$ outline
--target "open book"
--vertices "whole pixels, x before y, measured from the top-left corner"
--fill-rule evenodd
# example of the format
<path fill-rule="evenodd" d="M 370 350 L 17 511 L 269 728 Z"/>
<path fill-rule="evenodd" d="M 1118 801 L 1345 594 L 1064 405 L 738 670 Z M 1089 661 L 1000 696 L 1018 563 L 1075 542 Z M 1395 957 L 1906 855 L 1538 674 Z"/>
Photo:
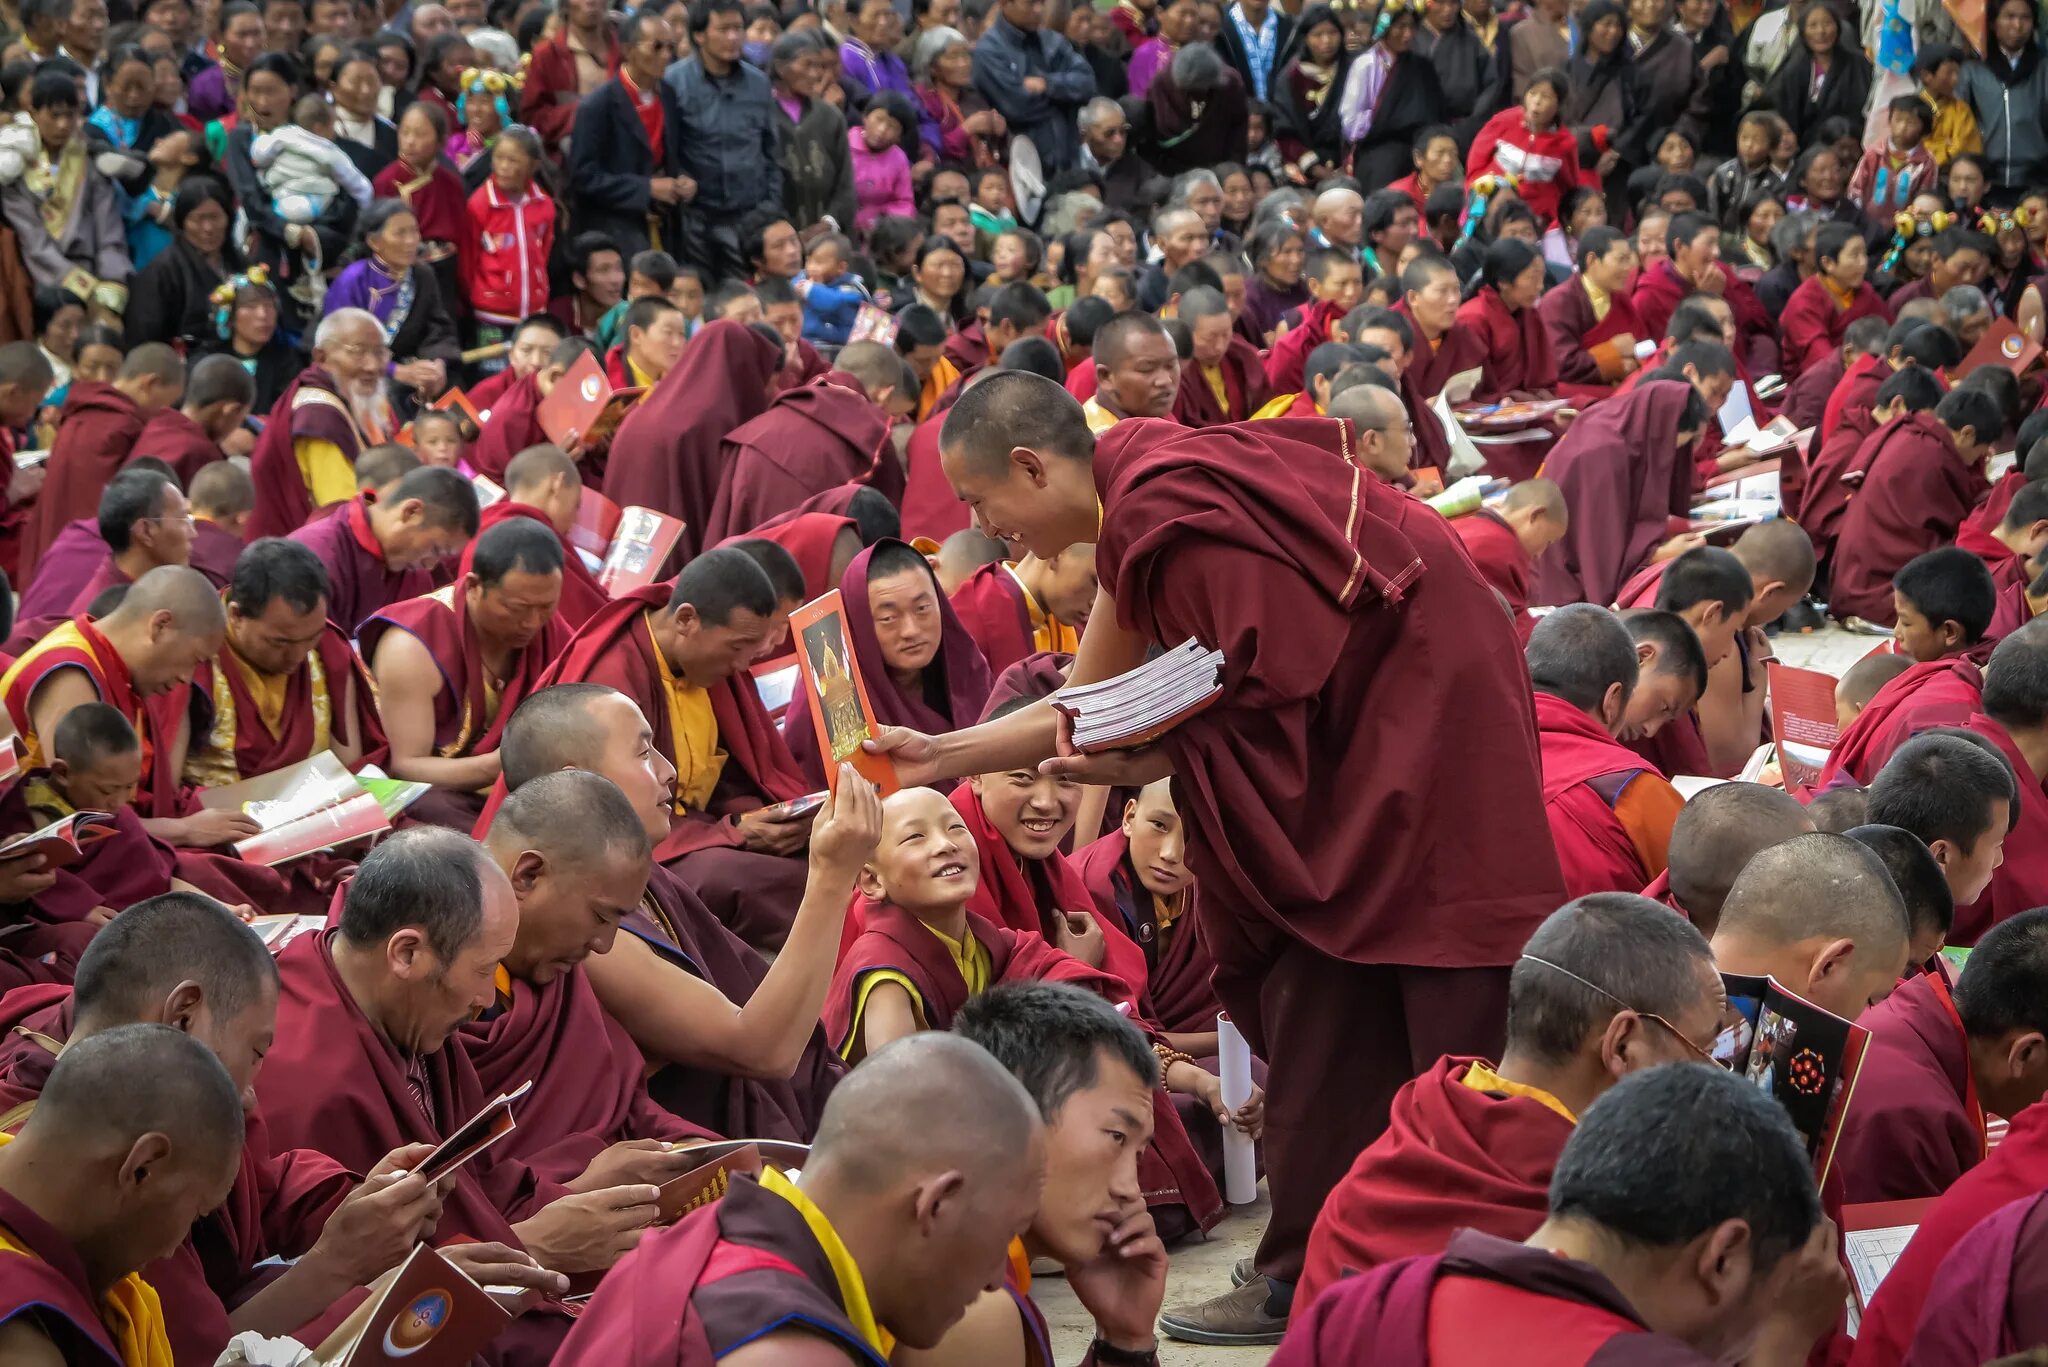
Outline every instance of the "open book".
<path fill-rule="evenodd" d="M 1146 745 L 1187 718 L 1209 707 L 1222 693 L 1223 654 L 1190 639 L 1126 673 L 1098 683 L 1063 689 L 1051 696 L 1051 704 L 1071 719 L 1073 745 L 1081 754 Z"/>
<path fill-rule="evenodd" d="M 835 791 L 840 762 L 850 762 L 858 773 L 875 783 L 884 797 L 900 787 L 893 763 L 885 756 L 868 753 L 862 743 L 873 736 L 872 709 L 851 644 L 845 632 L 840 592 L 835 588 L 791 614 L 790 625 L 808 707 L 817 732 L 826 780 Z"/>
<path fill-rule="evenodd" d="M 661 1224 L 673 1223 L 697 1208 L 715 1202 L 724 1195 L 734 1174 L 759 1175 L 765 1162 L 785 1171 L 800 1168 L 808 1156 L 808 1145 L 762 1139 L 743 1139 L 723 1141 L 701 1146 L 702 1165 L 661 1185 L 658 1203 Z"/>
<path fill-rule="evenodd" d="M 1818 1181 L 1825 1181 L 1869 1040 L 1869 1031 L 1797 996 L 1771 978 L 1723 973 L 1732 1019 L 1714 1043 L 1714 1057 L 1780 1101 L 1805 1143 Z"/>
<path fill-rule="evenodd" d="M 553 444 L 567 448 L 580 441 L 584 449 L 593 448 L 608 440 L 624 417 L 647 390 L 639 386 L 614 390 L 594 355 L 586 353 L 573 363 L 536 407 L 534 419 Z"/>
<path fill-rule="evenodd" d="M 572 546 L 597 560 L 596 578 L 607 594 L 616 597 L 656 581 L 685 527 L 681 520 L 641 506 L 623 507 L 586 486 L 582 493 L 576 519 L 566 536 Z"/>
<path fill-rule="evenodd" d="M 1844 1205 L 1841 1217 L 1842 1254 L 1851 1274 L 1851 1289 L 1857 1308 L 1866 1308 L 1920 1224 L 1935 1198 Z"/>
<path fill-rule="evenodd" d="M 1820 671 L 1796 668 L 1773 661 L 1766 664 L 1772 732 L 1776 742 L 1778 763 L 1788 793 L 1816 783 L 1840 735 L 1834 698 L 1836 678 Z"/>
<path fill-rule="evenodd" d="M 408 1367 L 465 1367 L 514 1317 L 489 1290 L 477 1284 L 433 1248 L 421 1243 L 399 1267 L 372 1285 L 373 1294 L 328 1337 L 308 1361 L 321 1367 L 366 1367 L 403 1362 Z"/>
<path fill-rule="evenodd" d="M 72 813 L 37 830 L 16 836 L 0 844 L 0 862 L 40 855 L 44 857 L 46 868 L 62 868 L 79 860 L 90 846 L 110 836 L 115 818 L 111 813 L 83 810 Z"/>
<path fill-rule="evenodd" d="M 533 1085 L 530 1079 L 510 1091 L 497 1096 L 443 1142 L 414 1168 L 413 1172 L 430 1182 L 437 1181 L 496 1143 L 517 1128 L 512 1106 L 530 1091 Z"/>
<path fill-rule="evenodd" d="M 393 816 L 426 791 L 428 785 L 391 780 L 367 765 L 362 776 L 351 773 L 331 751 L 323 751 L 305 761 L 243 782 L 206 789 L 199 797 L 201 807 L 212 810 L 239 810 L 263 828 L 260 834 L 236 843 L 235 850 L 244 861 L 272 866 L 321 850 L 388 830 Z"/>

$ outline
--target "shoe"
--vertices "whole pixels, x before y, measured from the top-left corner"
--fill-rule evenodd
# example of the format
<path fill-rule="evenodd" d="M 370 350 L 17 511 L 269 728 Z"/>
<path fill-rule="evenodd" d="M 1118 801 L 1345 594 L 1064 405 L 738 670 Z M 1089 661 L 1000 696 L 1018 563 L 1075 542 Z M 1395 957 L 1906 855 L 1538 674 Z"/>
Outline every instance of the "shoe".
<path fill-rule="evenodd" d="M 1236 1289 L 1201 1303 L 1165 1311 L 1159 1318 L 1158 1327 L 1167 1336 L 1183 1342 L 1225 1346 L 1277 1345 L 1281 1340 L 1287 1327 L 1287 1318 L 1269 1312 L 1270 1290 L 1266 1276 L 1260 1274 Z"/>
<path fill-rule="evenodd" d="M 1816 631 L 1824 627 L 1826 620 L 1823 610 L 1809 598 L 1794 603 L 1774 625 L 1778 631 L 1805 634 Z"/>
<path fill-rule="evenodd" d="M 1231 1284 L 1233 1288 L 1242 1287 L 1258 1276 L 1255 1266 L 1255 1259 L 1249 1256 L 1239 1260 L 1234 1264 L 1231 1275 Z"/>
<path fill-rule="evenodd" d="M 1876 624 L 1856 616 L 1852 615 L 1838 619 L 1844 629 L 1854 634 L 1882 637 L 1890 637 L 1894 635 L 1893 629 Z"/>

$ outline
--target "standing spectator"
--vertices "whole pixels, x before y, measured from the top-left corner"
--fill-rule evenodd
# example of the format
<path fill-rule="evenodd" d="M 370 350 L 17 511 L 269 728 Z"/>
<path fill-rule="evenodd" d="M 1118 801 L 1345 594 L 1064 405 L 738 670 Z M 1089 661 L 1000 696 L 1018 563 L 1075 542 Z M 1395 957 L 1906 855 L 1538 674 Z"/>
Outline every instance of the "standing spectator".
<path fill-rule="evenodd" d="M 372 52 L 358 51 L 340 58 L 334 70 L 332 81 L 334 139 L 366 179 L 372 179 L 399 157 L 397 127 L 378 113 L 383 86 L 380 70 Z"/>
<path fill-rule="evenodd" d="M 861 126 L 848 133 L 858 207 L 855 224 L 864 235 L 875 219 L 883 214 L 914 215 L 909 158 L 901 144 L 907 132 L 908 102 L 891 91 L 874 97 L 863 116 Z"/>
<path fill-rule="evenodd" d="M 668 103 L 661 76 L 675 50 L 669 26 L 653 9 L 642 9 L 626 20 L 621 30 L 624 55 L 618 74 L 583 101 L 573 122 L 570 176 L 575 195 L 577 232 L 604 232 L 626 256 L 648 248 L 652 240 L 670 235 L 673 207 L 684 198 L 686 181 L 672 173 L 667 128 Z"/>
<path fill-rule="evenodd" d="M 1414 139 L 1421 129 L 1437 122 L 1446 105 L 1432 64 L 1411 51 L 1418 20 L 1411 9 L 1387 10 L 1387 22 L 1367 51 L 1352 64 L 1340 97 L 1345 136 L 1352 146 L 1352 175 L 1364 185 L 1384 185 L 1410 169 Z"/>
<path fill-rule="evenodd" d="M 30 124 L 10 126 L 8 135 L 23 134 L 21 169 L 0 191 L 0 213 L 15 233 L 21 258 L 34 286 L 64 287 L 89 305 L 119 315 L 125 309 L 132 264 L 114 187 L 93 163 L 83 134 L 79 87 L 67 73 L 45 68 L 31 80 L 28 96 Z"/>
<path fill-rule="evenodd" d="M 2048 169 L 2048 126 L 2044 126 L 2044 110 L 2048 110 L 2048 71 L 2044 71 L 2033 6 L 2026 0 L 2000 0 L 1991 23 L 1995 49 L 1982 60 L 1965 61 L 1959 93 L 1975 112 L 1992 186 L 1992 199 L 2002 204 L 2013 204 L 2027 187 L 2041 184 Z"/>
<path fill-rule="evenodd" d="M 1663 131 L 1675 128 L 1696 149 L 1705 135 L 1702 83 L 1692 40 L 1671 24 L 1672 0 L 1628 0 L 1630 80 L 1635 92 L 1635 118 L 1621 143 L 1623 160 L 1634 166 L 1646 166 L 1655 160 L 1659 148 L 1648 140 L 1654 133 L 1661 141 Z"/>
<path fill-rule="evenodd" d="M 1352 57 L 1343 44 L 1343 25 L 1328 3 L 1314 3 L 1304 10 L 1296 24 L 1300 40 L 1291 59 L 1284 66 L 1273 101 L 1276 112 L 1276 132 L 1286 164 L 1299 170 L 1313 183 L 1341 171 L 1345 149 L 1339 99 Z"/>
<path fill-rule="evenodd" d="M 772 89 L 765 74 L 741 60 L 744 20 L 742 0 L 694 0 L 690 21 L 693 55 L 671 66 L 661 82 L 675 114 L 667 134 L 680 189 L 680 260 L 687 260 L 719 279 L 746 275 L 736 224 L 749 210 L 783 201 L 783 186 Z"/>
<path fill-rule="evenodd" d="M 60 31 L 59 54 L 78 64 L 84 73 L 80 92 L 86 109 L 100 104 L 100 69 L 109 22 L 106 0 L 70 0 L 63 10 L 64 18 Z"/>
<path fill-rule="evenodd" d="M 565 0 L 560 31 L 534 47 L 521 98 L 521 118 L 541 136 L 551 154 L 559 156 L 568 152 L 578 104 L 619 71 L 623 52 L 610 24 L 607 0 Z"/>
<path fill-rule="evenodd" d="M 973 88 L 973 47 L 961 31 L 949 28 L 928 28 L 917 37 L 912 70 L 917 83 L 917 95 L 936 140 L 926 142 L 925 153 L 939 162 L 978 167 L 996 164 L 1001 160 L 1007 124 Z"/>
<path fill-rule="evenodd" d="M 1837 14 L 1825 3 L 1812 3 L 1800 20 L 1800 46 L 1787 58 L 1765 90 L 1768 99 L 1803 143 L 1824 121 L 1836 117 L 1848 118 L 1860 130 L 1873 76 L 1869 61 L 1854 44 L 1841 42 L 1842 26 Z M 2039 127 L 2040 90 L 2034 91 L 2035 127 Z"/>
<path fill-rule="evenodd" d="M 895 91 L 908 97 L 913 95 L 910 76 L 904 61 L 895 50 L 902 40 L 902 21 L 891 0 L 862 0 L 855 17 L 854 32 L 839 46 L 840 67 L 854 86 L 857 98 L 864 104 L 868 97 L 883 91 Z"/>
<path fill-rule="evenodd" d="M 482 326 L 496 330 L 508 341 L 521 320 L 544 308 L 548 297 L 547 264 L 553 242 L 556 218 L 554 201 L 535 181 L 544 154 L 536 132 L 516 125 L 502 132 L 490 152 L 491 178 L 470 197 L 465 210 L 469 233 L 462 258 L 465 271 L 465 296 Z M 479 333 L 479 345 L 497 340 Z"/>
<path fill-rule="evenodd" d="M 1480 36 L 1464 14 L 1459 0 L 1429 0 L 1415 34 L 1412 50 L 1433 63 L 1460 145 L 1469 145 L 1478 129 L 1502 107 L 1502 73 L 1491 47 Z"/>
<path fill-rule="evenodd" d="M 1574 27 L 1568 0 L 1538 0 L 1523 19 L 1510 27 L 1507 37 L 1510 68 L 1509 97 L 1518 102 L 1537 72 L 1566 67 L 1574 54 Z"/>
<path fill-rule="evenodd" d="M 1248 97 L 1262 103 L 1270 103 L 1275 87 L 1275 78 L 1292 47 L 1295 21 L 1289 14 L 1275 10 L 1268 0 L 1237 0 L 1228 8 L 1214 45 L 1240 77 Z"/>
<path fill-rule="evenodd" d="M 820 87 L 837 65 L 830 45 L 819 32 L 792 29 L 776 39 L 770 50 L 769 69 L 775 97 L 775 122 L 779 135 L 784 176 L 784 206 L 793 222 L 807 226 L 823 223 L 828 217 L 843 228 L 852 223 L 856 205 L 846 119 L 837 107 L 820 97 Z"/>
<path fill-rule="evenodd" d="M 414 211 L 422 236 L 421 259 L 433 270 L 445 300 L 460 297 L 459 245 L 467 240 L 466 203 L 470 192 L 441 154 L 449 133 L 439 107 L 415 101 L 402 114 L 397 127 L 398 157 L 372 178 L 373 191 L 378 198 L 398 198 Z"/>
<path fill-rule="evenodd" d="M 1241 161 L 1246 154 L 1248 122 L 1245 89 L 1240 76 L 1207 44 L 1190 44 L 1176 53 L 1171 63 L 1153 82 L 1146 101 L 1150 119 L 1149 136 L 1142 144 L 1151 163 L 1168 176 L 1212 166 L 1222 161 Z M 1219 216 L 1221 196 L 1219 187 L 1214 192 Z"/>
<path fill-rule="evenodd" d="M 974 87 L 1001 113 L 1013 132 L 1030 137 L 1048 174 L 1077 166 L 1081 157 L 1076 113 L 1095 94 L 1094 79 L 1086 63 L 1063 36 L 1042 29 L 1044 0 L 1004 0 L 973 51 Z"/>
<path fill-rule="evenodd" d="M 222 160 L 230 188 L 250 229 L 243 241 L 245 254 L 268 269 L 273 282 L 284 289 L 280 300 L 295 324 L 309 321 L 319 301 L 312 276 L 324 264 L 335 264 L 351 238 L 359 210 L 354 198 L 337 194 L 311 224 L 288 224 L 274 212 L 251 156 L 254 138 L 284 125 L 299 91 L 299 71 L 291 59 L 281 54 L 265 53 L 254 60 L 244 75 L 239 120 L 227 134 Z"/>

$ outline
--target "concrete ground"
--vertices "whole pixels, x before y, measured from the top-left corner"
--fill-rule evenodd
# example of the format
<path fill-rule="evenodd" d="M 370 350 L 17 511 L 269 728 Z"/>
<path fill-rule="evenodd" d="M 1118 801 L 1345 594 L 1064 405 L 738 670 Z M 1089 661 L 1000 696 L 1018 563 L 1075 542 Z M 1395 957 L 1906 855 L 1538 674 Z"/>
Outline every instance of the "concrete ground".
<path fill-rule="evenodd" d="M 1201 1300 L 1228 1290 L 1233 1264 L 1254 1252 L 1265 1225 L 1269 1207 L 1262 1187 L 1258 1203 L 1232 1209 L 1205 1241 L 1183 1245 L 1171 1254 L 1166 1304 L 1172 1307 Z M 1832 625 L 1823 631 L 1801 635 L 1783 634 L 1774 640 L 1778 657 L 1787 664 L 1838 675 L 1881 643 L 1882 638 L 1851 634 Z M 1044 1277 L 1035 1280 L 1033 1291 L 1050 1324 L 1056 1363 L 1078 1362 L 1092 1338 L 1092 1323 L 1062 1278 Z M 1174 1367 L 1256 1367 L 1271 1357 L 1271 1348 L 1227 1348 L 1178 1343 L 1161 1336 L 1161 1361 Z"/>

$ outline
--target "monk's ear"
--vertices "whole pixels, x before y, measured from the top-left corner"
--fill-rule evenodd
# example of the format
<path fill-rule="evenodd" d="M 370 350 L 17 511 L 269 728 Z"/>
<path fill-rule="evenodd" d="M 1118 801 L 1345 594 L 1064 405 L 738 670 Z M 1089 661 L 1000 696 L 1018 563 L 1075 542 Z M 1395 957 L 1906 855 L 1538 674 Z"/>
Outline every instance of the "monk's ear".
<path fill-rule="evenodd" d="M 169 1161 L 173 1148 L 168 1137 L 160 1132 L 152 1131 L 138 1136 L 123 1159 L 117 1177 L 117 1183 L 124 1198 L 140 1195 L 139 1190 L 149 1179 L 153 1170 Z"/>
<path fill-rule="evenodd" d="M 2017 1033 L 2007 1044 L 2007 1065 L 2009 1076 L 2016 1081 L 2028 1081 L 2037 1089 L 2048 1088 L 2048 1039 L 2039 1030 Z"/>
<path fill-rule="evenodd" d="M 1696 1275 L 1709 1302 L 1718 1307 L 1726 1307 L 1742 1300 L 1752 1288 L 1754 1247 L 1751 1232 L 1746 1221 L 1732 1218 L 1715 1226 L 1697 1240 Z"/>
<path fill-rule="evenodd" d="M 432 971 L 435 957 L 424 933 L 419 927 L 408 926 L 401 928 L 386 940 L 387 965 L 395 976 L 406 979 Z"/>
<path fill-rule="evenodd" d="M 204 990 L 198 983 L 188 980 L 180 983 L 166 997 L 159 1022 L 188 1034 L 192 1031 L 193 1025 L 204 1005 Z"/>
<path fill-rule="evenodd" d="M 1124 834 L 1128 837 L 1131 833 L 1135 823 L 1138 807 L 1137 800 L 1127 800 L 1121 819 L 1121 828 Z"/>
<path fill-rule="evenodd" d="M 1028 447 L 1018 446 L 1011 449 L 1010 462 L 1035 488 L 1045 488 L 1048 482 L 1044 460 L 1037 452 Z"/>
<path fill-rule="evenodd" d="M 1653 672 L 1658 656 L 1658 646 L 1654 643 L 1649 641 L 1637 642 L 1636 648 L 1639 670 L 1639 677 Z"/>
<path fill-rule="evenodd" d="M 531 891 L 547 873 L 547 860 L 539 851 L 527 850 L 520 853 L 508 873 L 515 895 L 523 896 Z"/>
<path fill-rule="evenodd" d="M 1609 685 L 1602 696 L 1599 708 L 1599 720 L 1610 733 L 1618 733 L 1625 718 L 1629 694 L 1629 686 L 1619 681 Z"/>
<path fill-rule="evenodd" d="M 916 1189 L 915 1213 L 920 1232 L 930 1236 L 938 1222 L 958 1206 L 963 1195 L 964 1175 L 957 1170 L 948 1170 L 925 1179 Z"/>
<path fill-rule="evenodd" d="M 863 865 L 856 875 L 855 886 L 863 896 L 878 902 L 887 900 L 886 890 L 883 884 L 880 872 L 872 862 Z"/>
<path fill-rule="evenodd" d="M 1826 943 L 1814 957 L 1809 975 L 1809 984 L 1820 982 L 1832 975 L 1843 974 L 1849 970 L 1850 962 L 1856 951 L 1856 943 L 1853 939 L 1843 938 Z"/>

